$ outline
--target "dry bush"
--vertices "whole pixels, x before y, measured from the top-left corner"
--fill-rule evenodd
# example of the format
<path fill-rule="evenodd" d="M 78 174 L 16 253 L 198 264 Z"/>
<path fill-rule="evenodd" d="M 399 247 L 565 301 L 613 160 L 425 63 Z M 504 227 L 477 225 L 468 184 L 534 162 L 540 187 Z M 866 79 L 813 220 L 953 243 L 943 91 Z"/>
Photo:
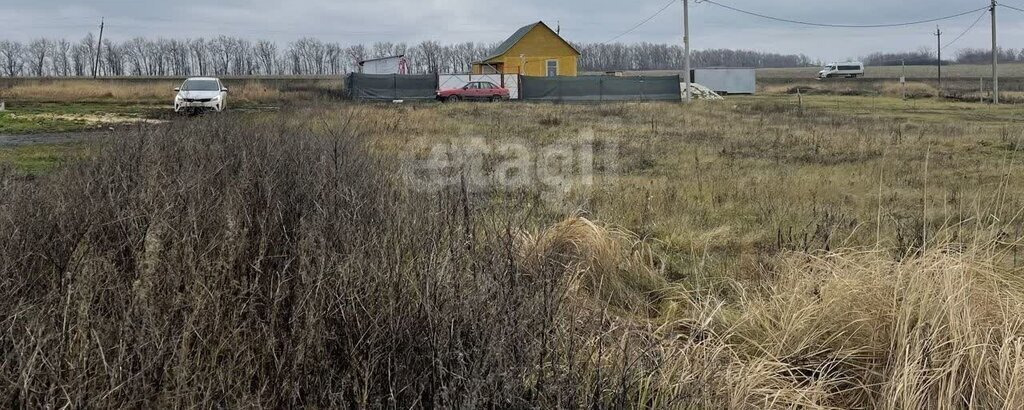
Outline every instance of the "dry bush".
<path fill-rule="evenodd" d="M 497 219 L 475 214 L 476 202 L 458 191 L 425 195 L 402 188 L 392 163 L 367 152 L 353 133 L 318 132 L 283 121 L 226 117 L 201 119 L 164 128 L 141 128 L 115 136 L 97 149 L 96 157 L 32 182 L 5 171 L 0 179 L 0 353 L 0 401 L 19 407 L 622 407 L 679 403 L 683 397 L 710 402 L 711 369 L 685 383 L 663 363 L 679 359 L 643 322 L 573 302 L 563 266 L 544 264 L 529 277 L 519 268 L 512 225 L 489 229 Z"/>

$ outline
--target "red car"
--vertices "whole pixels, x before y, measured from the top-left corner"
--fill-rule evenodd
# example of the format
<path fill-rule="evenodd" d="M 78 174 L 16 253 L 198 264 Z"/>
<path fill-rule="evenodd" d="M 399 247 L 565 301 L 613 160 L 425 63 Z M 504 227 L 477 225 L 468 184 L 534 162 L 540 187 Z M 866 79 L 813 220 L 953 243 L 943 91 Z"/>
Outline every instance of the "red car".
<path fill-rule="evenodd" d="M 445 102 L 455 102 L 463 100 L 471 100 L 494 101 L 508 100 L 511 92 L 507 89 L 486 81 L 469 82 L 466 86 L 458 89 L 439 91 L 436 98 Z"/>

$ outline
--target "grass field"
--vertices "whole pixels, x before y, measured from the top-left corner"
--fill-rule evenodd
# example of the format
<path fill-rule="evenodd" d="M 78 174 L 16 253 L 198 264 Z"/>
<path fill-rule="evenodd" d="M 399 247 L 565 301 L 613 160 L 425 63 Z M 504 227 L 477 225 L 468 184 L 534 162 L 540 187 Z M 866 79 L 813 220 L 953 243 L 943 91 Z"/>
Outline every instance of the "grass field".
<path fill-rule="evenodd" d="M 174 118 L 169 109 L 174 96 L 173 89 L 180 85 L 181 80 L 140 78 L 108 79 L 21 79 L 1 78 L 0 83 L 0 101 L 5 101 L 8 111 L 0 114 L 0 135 L 57 132 L 84 131 L 145 121 L 160 121 Z M 254 79 L 238 78 L 224 81 L 230 87 L 229 102 L 232 109 L 261 110 L 280 107 L 295 101 L 315 101 L 325 98 L 336 98 L 341 92 L 342 80 L 322 78 L 296 79 Z"/>
<path fill-rule="evenodd" d="M 943 76 L 950 79 L 963 79 L 976 81 L 980 78 L 990 78 L 992 73 L 990 65 L 975 65 L 957 64 L 955 65 L 943 66 Z M 757 73 L 759 79 L 797 79 L 806 78 L 813 79 L 821 69 L 818 67 L 799 68 L 759 69 Z M 865 70 L 865 78 L 890 79 L 897 79 L 904 75 L 904 68 L 900 66 L 880 66 L 874 67 L 868 66 Z M 906 66 L 905 77 L 912 79 L 929 79 L 936 78 L 938 74 L 938 66 Z M 1019 78 L 1024 77 L 1024 64 L 1015 63 L 1011 64 L 1000 64 L 999 73 L 1001 77 Z"/>
<path fill-rule="evenodd" d="M 798 98 L 779 86 L 764 95 L 688 105 L 644 103 L 569 105 L 513 103 L 483 104 L 287 104 L 278 112 L 238 111 L 122 130 L 96 144 L 0 149 L 0 200 L 0 348 L 0 400 L 22 407 L 347 407 L 948 408 L 1018 408 L 1024 405 L 1024 285 L 1021 273 L 1024 137 L 1020 108 L 921 97 L 903 101 L 881 88 L 869 95 L 846 95 L 825 89 Z M 101 100 L 73 110 L 108 111 Z"/>

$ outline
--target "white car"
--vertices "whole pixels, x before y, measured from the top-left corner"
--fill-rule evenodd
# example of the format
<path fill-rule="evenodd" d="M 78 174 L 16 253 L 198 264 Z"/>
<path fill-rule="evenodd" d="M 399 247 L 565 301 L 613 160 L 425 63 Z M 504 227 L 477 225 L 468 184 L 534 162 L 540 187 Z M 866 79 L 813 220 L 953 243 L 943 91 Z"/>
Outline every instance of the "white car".
<path fill-rule="evenodd" d="M 178 88 L 173 89 L 177 92 L 174 101 L 174 112 L 211 110 L 220 112 L 227 108 L 227 100 L 228 88 L 224 86 L 220 80 L 216 78 L 200 77 L 198 78 L 189 78 Z"/>
<path fill-rule="evenodd" d="M 823 68 L 818 74 L 818 79 L 824 79 L 836 77 L 857 78 L 855 77 L 864 76 L 865 72 L 864 64 L 860 62 L 845 62 L 843 63 L 832 63 Z"/>

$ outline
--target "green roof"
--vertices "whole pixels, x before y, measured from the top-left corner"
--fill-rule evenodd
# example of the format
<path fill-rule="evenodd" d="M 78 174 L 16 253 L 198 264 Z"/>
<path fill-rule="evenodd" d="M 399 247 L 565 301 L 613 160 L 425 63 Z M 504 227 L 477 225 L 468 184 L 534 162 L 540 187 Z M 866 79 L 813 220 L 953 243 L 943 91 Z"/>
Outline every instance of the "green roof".
<path fill-rule="evenodd" d="M 479 62 L 486 62 L 502 56 L 507 53 L 510 49 L 523 39 L 528 33 L 538 26 L 543 26 L 553 32 L 546 24 L 541 21 L 536 23 L 530 24 L 520 28 L 511 36 L 502 43 L 493 51 L 491 55 Z M 573 45 L 562 39 L 563 43 L 564 42 L 578 54 L 580 54 Z"/>

